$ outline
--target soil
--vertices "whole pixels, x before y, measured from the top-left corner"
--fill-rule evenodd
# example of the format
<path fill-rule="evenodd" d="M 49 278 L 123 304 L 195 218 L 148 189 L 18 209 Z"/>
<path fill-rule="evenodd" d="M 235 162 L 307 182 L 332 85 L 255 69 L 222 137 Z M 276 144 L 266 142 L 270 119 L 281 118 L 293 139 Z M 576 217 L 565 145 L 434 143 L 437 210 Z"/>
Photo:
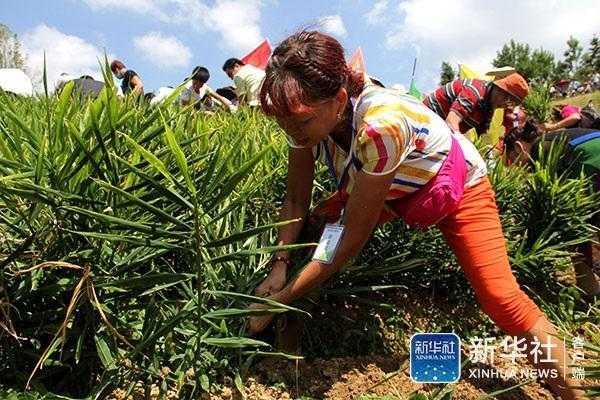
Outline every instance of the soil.
<path fill-rule="evenodd" d="M 507 371 L 515 368 L 520 370 L 531 369 L 526 361 L 522 359 L 515 365 L 509 360 L 496 356 L 493 364 L 471 364 L 463 369 L 461 381 L 448 385 L 417 384 L 410 379 L 405 345 L 401 343 L 406 337 L 401 338 L 382 322 L 380 326 L 383 345 L 389 350 L 387 354 L 350 355 L 339 357 L 306 359 L 298 361 L 278 359 L 264 359 L 255 364 L 248 378 L 244 395 L 249 400 L 302 399 L 379 400 L 408 399 L 411 394 L 420 393 L 432 396 L 440 390 L 452 392 L 452 400 L 470 400 L 482 398 L 492 393 L 523 383 L 527 379 L 503 378 L 507 372 L 495 378 L 469 377 L 471 369 Z M 437 323 L 428 312 L 436 313 L 456 311 L 455 306 L 442 299 L 434 299 L 408 292 L 401 292 L 393 294 L 395 304 L 401 304 L 405 314 L 404 321 L 412 327 L 413 333 L 416 329 L 428 331 Z M 535 380 L 494 398 L 516 400 L 540 400 L 557 399 L 542 380 Z M 459 319 L 462 325 L 476 325 L 482 323 L 482 315 L 477 307 L 472 307 L 453 315 L 447 314 L 452 319 Z M 355 321 L 363 319 L 365 315 L 360 315 L 362 308 L 347 306 L 341 307 L 343 316 Z M 210 400 L 233 399 L 242 399 L 238 391 L 225 389 L 226 393 L 213 394 Z M 466 360 L 468 344 L 464 340 L 462 356 Z M 326 319 L 331 317 L 326 310 L 321 318 Z M 337 322 L 345 320 L 338 315 Z M 335 335 L 339 341 L 341 336 Z"/>
<path fill-rule="evenodd" d="M 425 385 L 415 383 L 410 379 L 406 361 L 396 360 L 392 357 L 374 356 L 353 358 L 348 357 L 297 363 L 293 361 L 275 360 L 265 360 L 257 366 L 254 377 L 249 380 L 244 394 L 247 400 L 268 400 L 297 398 L 301 396 L 305 398 L 346 400 L 388 395 L 392 398 L 405 399 L 412 393 L 433 394 L 442 387 L 438 385 Z M 452 393 L 452 399 L 463 400 L 471 400 L 483 397 L 492 392 L 518 384 L 519 382 L 515 380 L 465 378 L 463 372 L 463 379 L 458 383 L 447 387 Z M 556 399 L 549 390 L 538 381 L 513 390 L 505 396 L 499 395 L 499 399 L 539 400 Z M 241 398 L 238 393 L 234 393 L 226 387 L 225 392 L 211 396 L 212 400 Z M 285 387 L 269 386 L 263 382 L 288 382 L 289 386 Z M 494 364 L 498 370 L 505 370 L 508 366 Z"/>
<path fill-rule="evenodd" d="M 459 383 L 447 385 L 418 384 L 410 380 L 406 346 L 411 333 L 418 331 L 449 331 L 458 326 L 467 331 L 464 335 L 469 338 L 477 334 L 478 330 L 489 331 L 491 324 L 480 311 L 473 298 L 471 303 L 468 296 L 460 303 L 445 295 L 432 295 L 430 291 L 398 290 L 385 295 L 386 302 L 394 304 L 403 313 L 391 325 L 385 310 L 367 307 L 330 298 L 317 309 L 310 310 L 313 315 L 310 328 L 304 327 L 301 353 L 306 359 L 295 361 L 278 358 L 265 358 L 255 363 L 245 377 L 243 397 L 232 384 L 227 384 L 217 393 L 201 395 L 201 400 L 284 400 L 288 399 L 383 400 L 408 399 L 411 394 L 421 393 L 433 399 L 436 394 L 438 399 L 470 400 L 483 398 L 494 392 L 524 383 L 525 379 L 495 377 L 491 378 L 470 377 L 469 369 L 477 369 L 506 371 L 512 369 L 530 369 L 525 360 L 518 360 L 515 367 L 510 361 L 496 356 L 493 365 L 480 363 L 464 367 Z M 503 394 L 495 395 L 497 399 L 524 400 L 539 400 L 556 399 L 546 384 L 538 379 Z M 463 360 L 467 358 L 468 340 L 463 340 Z M 492 335 L 503 337 L 500 332 L 492 330 Z M 369 299 L 376 304 L 379 299 L 375 296 Z M 442 397 L 446 392 L 451 392 L 451 397 Z M 113 398 L 120 399 L 113 391 Z"/>

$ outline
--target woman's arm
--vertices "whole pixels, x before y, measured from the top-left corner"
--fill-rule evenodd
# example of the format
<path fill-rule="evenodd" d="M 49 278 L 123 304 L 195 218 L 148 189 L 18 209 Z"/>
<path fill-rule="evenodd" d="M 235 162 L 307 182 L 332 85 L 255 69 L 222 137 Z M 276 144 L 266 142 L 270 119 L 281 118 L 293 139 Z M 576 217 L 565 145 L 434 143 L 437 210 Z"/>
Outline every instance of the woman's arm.
<path fill-rule="evenodd" d="M 235 107 L 228 99 L 220 95 L 210 87 L 207 87 L 207 93 L 208 95 L 216 100 L 224 106 L 227 110 L 234 111 Z"/>
<path fill-rule="evenodd" d="M 461 124 L 463 118 L 460 114 L 453 110 L 452 111 L 451 109 L 446 118 L 446 122 L 453 132 L 460 132 L 460 122 Z"/>
<path fill-rule="evenodd" d="M 555 123 L 545 123 L 544 126 L 547 131 L 552 131 L 571 127 L 577 125 L 581 119 L 580 113 L 574 113 L 566 118 L 559 121 Z"/>
<path fill-rule="evenodd" d="M 372 175 L 361 172 L 357 175 L 353 190 L 347 204 L 345 217 L 344 232 L 339 246 L 331 264 L 326 264 L 316 261 L 312 261 L 282 290 L 269 298 L 284 304 L 288 304 L 318 287 L 340 270 L 349 259 L 358 254 L 370 236 L 377 222 L 390 186 L 394 177 L 394 172 L 383 175 Z M 250 322 L 250 330 L 253 334 L 261 331 L 271 322 L 272 314 L 258 317 L 251 317 Z"/>
<path fill-rule="evenodd" d="M 370 236 L 376 225 L 394 176 L 393 172 L 386 175 L 370 175 L 362 172 L 357 174 L 355 185 L 346 207 L 343 237 L 331 264 L 325 264 L 315 261 L 310 262 L 301 273 L 280 292 L 274 296 L 274 300 L 287 304 L 301 297 L 320 285 L 343 267 L 348 260 L 358 254 Z"/>
<path fill-rule="evenodd" d="M 300 233 L 310 206 L 314 174 L 314 160 L 311 148 L 295 148 L 289 147 L 288 172 L 286 193 L 280 213 L 279 219 L 283 221 L 301 218 L 300 222 L 288 224 L 279 229 L 277 245 L 286 245 L 295 243 Z M 272 270 L 268 277 L 257 287 L 255 293 L 260 296 L 268 296 L 280 290 L 285 284 L 288 263 L 280 261 L 272 263 Z M 274 257 L 289 260 L 289 252 L 285 251 L 276 252 Z"/>

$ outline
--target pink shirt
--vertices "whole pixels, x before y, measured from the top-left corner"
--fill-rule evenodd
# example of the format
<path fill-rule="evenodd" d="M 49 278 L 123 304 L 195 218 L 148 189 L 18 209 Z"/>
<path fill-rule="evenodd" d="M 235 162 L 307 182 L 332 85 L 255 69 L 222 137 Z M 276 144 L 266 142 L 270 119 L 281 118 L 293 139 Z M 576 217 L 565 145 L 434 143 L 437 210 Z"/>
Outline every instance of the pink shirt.
<path fill-rule="evenodd" d="M 562 119 L 565 119 L 575 114 L 579 114 L 580 112 L 580 108 L 572 105 L 565 105 L 561 110 L 560 114 Z"/>

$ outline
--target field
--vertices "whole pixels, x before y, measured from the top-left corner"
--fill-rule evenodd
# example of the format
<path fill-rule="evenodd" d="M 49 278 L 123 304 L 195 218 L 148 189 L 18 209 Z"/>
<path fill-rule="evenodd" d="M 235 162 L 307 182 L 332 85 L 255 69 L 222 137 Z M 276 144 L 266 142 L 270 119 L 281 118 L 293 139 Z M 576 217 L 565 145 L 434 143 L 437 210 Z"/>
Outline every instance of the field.
<path fill-rule="evenodd" d="M 568 103 L 580 107 L 585 107 L 589 103 L 590 99 L 596 109 L 600 109 L 600 91 L 595 91 L 595 92 L 588 94 L 578 96 L 564 99 L 560 99 L 553 102 L 553 103 L 558 104 L 563 104 Z"/>
<path fill-rule="evenodd" d="M 465 379 L 450 385 L 416 385 L 407 377 L 408 338 L 417 331 L 456 332 L 463 339 L 463 358 L 467 360 L 469 338 L 503 336 L 479 309 L 467 281 L 436 228 L 425 232 L 410 231 L 401 221 L 379 227 L 367 247 L 342 274 L 308 300 L 289 307 L 274 303 L 269 310 L 301 326 L 300 358 L 275 347 L 276 328 L 254 339 L 246 335 L 247 304 L 260 300 L 251 295 L 263 277 L 275 243 L 278 210 L 285 188 L 287 146 L 282 133 L 273 121 L 252 110 L 207 115 L 176 107 L 149 108 L 130 99 L 122 101 L 108 89 L 95 101 L 72 100 L 68 87 L 60 97 L 16 98 L 0 93 L 0 255 L 2 267 L 0 282 L 0 397 L 14 399 L 88 398 L 93 399 L 323 398 L 342 399 L 471 399 L 480 398 L 553 399 L 544 383 L 535 379 Z M 584 178 L 572 179 L 557 168 L 560 152 L 550 153 L 531 171 L 494 164 L 490 169 L 514 271 L 526 291 L 557 325 L 568 342 L 575 335 L 585 338 L 587 375 L 583 383 L 592 394 L 598 393 L 600 364 L 600 302 L 588 299 L 576 288 L 570 259 L 575 245 L 595 236 L 589 221 L 599 202 Z M 319 171 L 314 198 L 315 203 L 332 190 L 324 170 Z M 312 243 L 293 245 L 296 272 L 302 267 Z M 465 363 L 463 370 L 482 366 Z"/>

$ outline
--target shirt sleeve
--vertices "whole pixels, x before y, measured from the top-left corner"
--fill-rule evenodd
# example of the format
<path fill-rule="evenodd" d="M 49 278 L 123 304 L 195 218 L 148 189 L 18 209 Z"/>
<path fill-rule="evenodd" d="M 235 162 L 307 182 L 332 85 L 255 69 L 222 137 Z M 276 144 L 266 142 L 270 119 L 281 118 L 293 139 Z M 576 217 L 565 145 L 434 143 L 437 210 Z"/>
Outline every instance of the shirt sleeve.
<path fill-rule="evenodd" d="M 561 110 L 561 118 L 564 119 L 565 119 L 575 114 L 579 114 L 580 113 L 580 109 L 578 107 L 569 105 L 564 107 Z"/>
<path fill-rule="evenodd" d="M 190 91 L 188 88 L 184 88 L 186 89 L 183 89 L 179 97 L 180 102 L 189 102 L 191 97 L 190 95 Z"/>
<path fill-rule="evenodd" d="M 358 126 L 353 156 L 357 159 L 360 165 L 360 170 L 366 173 L 376 175 L 385 175 L 396 170 L 405 157 L 408 149 L 413 138 L 410 128 L 403 114 L 398 110 L 391 110 L 387 111 L 377 111 L 378 116 L 373 118 L 367 116 Z"/>
<path fill-rule="evenodd" d="M 454 102 L 451 104 L 450 111 L 454 111 L 464 118 L 465 117 L 472 113 L 479 99 L 478 94 L 475 89 L 465 85 L 462 89 L 458 94 Z"/>

